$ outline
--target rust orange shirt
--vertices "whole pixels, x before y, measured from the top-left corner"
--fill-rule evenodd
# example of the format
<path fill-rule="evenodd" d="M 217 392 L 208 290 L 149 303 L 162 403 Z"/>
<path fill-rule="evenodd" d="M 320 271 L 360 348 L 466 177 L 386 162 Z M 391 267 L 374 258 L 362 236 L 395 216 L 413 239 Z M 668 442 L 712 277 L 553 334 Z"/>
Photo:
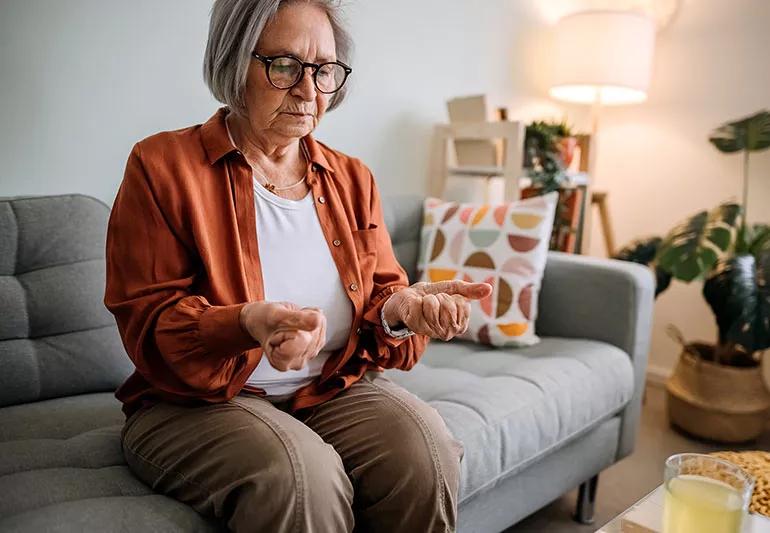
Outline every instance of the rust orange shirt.
<path fill-rule="evenodd" d="M 244 384 L 263 356 L 261 346 L 240 326 L 239 311 L 248 302 L 265 300 L 261 273 L 251 167 L 229 141 L 224 120 L 228 109 L 220 108 L 205 124 L 157 134 L 136 143 L 128 159 L 126 169 L 109 218 L 106 247 L 106 286 L 104 304 L 114 316 L 126 351 L 136 367 L 134 372 L 116 392 L 127 417 L 144 405 L 162 401 L 192 405 L 227 401 L 243 390 L 262 392 Z M 387 296 L 408 285 L 407 275 L 396 259 L 384 222 L 378 189 L 370 170 L 359 160 L 337 152 L 308 136 L 305 140 L 310 156 L 307 178 L 322 230 L 354 311 L 350 334 L 345 347 L 331 354 L 318 379 L 294 393 L 291 409 L 295 411 L 323 403 L 361 378 L 366 370 L 411 369 L 422 354 L 430 338 L 416 334 L 401 340 L 388 336 L 382 327 L 378 313 Z"/>

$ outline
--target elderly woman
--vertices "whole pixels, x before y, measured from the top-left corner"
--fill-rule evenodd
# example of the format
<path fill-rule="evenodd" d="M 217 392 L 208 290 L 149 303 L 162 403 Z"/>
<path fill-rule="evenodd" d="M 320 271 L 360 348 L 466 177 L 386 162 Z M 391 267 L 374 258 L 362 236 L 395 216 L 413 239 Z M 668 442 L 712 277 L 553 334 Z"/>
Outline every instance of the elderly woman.
<path fill-rule="evenodd" d="M 225 105 L 204 124 L 154 135 L 134 145 L 108 224 L 106 306 L 114 314 L 126 349 L 137 369 L 117 391 L 127 418 L 122 435 L 124 453 L 131 470 L 151 487 L 224 522 L 234 531 L 305 532 L 369 531 L 374 532 L 454 531 L 462 445 L 452 437 L 437 411 L 380 374 L 385 368 L 411 369 L 432 337 L 448 340 L 466 329 L 471 300 L 488 296 L 491 286 L 457 281 L 409 284 L 396 259 L 384 224 L 380 197 L 370 170 L 359 161 L 315 141 L 311 134 L 326 111 L 342 103 L 349 66 L 350 39 L 331 0 L 217 0 L 213 7 L 204 67 L 205 80 L 214 96 Z"/>

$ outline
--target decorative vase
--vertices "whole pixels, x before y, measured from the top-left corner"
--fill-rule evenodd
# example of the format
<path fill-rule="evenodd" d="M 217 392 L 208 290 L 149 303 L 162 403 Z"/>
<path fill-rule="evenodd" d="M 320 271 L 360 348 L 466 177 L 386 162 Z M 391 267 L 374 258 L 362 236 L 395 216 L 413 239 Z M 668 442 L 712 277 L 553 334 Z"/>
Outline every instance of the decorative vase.
<path fill-rule="evenodd" d="M 715 346 L 704 343 L 685 344 L 674 372 L 667 382 L 667 408 L 671 424 L 694 436 L 725 443 L 738 443 L 754 440 L 766 429 L 770 414 L 770 393 L 763 382 L 760 367 L 736 367 L 718 364 L 708 360 Z"/>

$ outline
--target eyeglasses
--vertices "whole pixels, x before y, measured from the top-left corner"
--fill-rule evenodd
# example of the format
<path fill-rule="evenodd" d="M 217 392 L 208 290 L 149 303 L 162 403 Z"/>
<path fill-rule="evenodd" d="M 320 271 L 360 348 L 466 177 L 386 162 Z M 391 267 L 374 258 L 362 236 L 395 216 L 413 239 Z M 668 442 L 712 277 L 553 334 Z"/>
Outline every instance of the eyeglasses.
<path fill-rule="evenodd" d="M 321 93 L 330 94 L 339 91 L 352 71 L 350 67 L 339 61 L 319 64 L 304 62 L 291 55 L 265 56 L 252 52 L 252 56 L 265 64 L 268 80 L 274 88 L 287 90 L 298 84 L 304 76 L 305 68 L 313 68 L 313 80 L 316 87 Z"/>

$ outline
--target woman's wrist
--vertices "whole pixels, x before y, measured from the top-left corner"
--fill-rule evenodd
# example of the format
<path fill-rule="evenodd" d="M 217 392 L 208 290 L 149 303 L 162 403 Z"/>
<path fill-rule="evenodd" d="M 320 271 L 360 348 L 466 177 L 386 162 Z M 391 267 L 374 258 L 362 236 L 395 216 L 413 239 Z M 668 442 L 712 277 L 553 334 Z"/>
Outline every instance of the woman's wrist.
<path fill-rule="evenodd" d="M 414 333 L 402 322 L 398 313 L 397 301 L 390 301 L 392 297 L 392 294 L 381 308 L 380 313 L 381 323 L 383 328 L 388 335 L 395 338 L 406 338 Z"/>
<path fill-rule="evenodd" d="M 259 311 L 260 302 L 250 302 L 242 307 L 239 316 L 241 328 L 249 334 L 256 341 L 261 342 L 260 337 L 255 330 L 254 325 L 259 323 L 259 320 L 255 320 L 255 313 Z"/>
<path fill-rule="evenodd" d="M 396 303 L 393 299 L 393 294 L 386 299 L 382 309 L 381 317 L 386 321 L 390 328 L 395 329 L 399 329 L 405 326 L 401 320 Z"/>

